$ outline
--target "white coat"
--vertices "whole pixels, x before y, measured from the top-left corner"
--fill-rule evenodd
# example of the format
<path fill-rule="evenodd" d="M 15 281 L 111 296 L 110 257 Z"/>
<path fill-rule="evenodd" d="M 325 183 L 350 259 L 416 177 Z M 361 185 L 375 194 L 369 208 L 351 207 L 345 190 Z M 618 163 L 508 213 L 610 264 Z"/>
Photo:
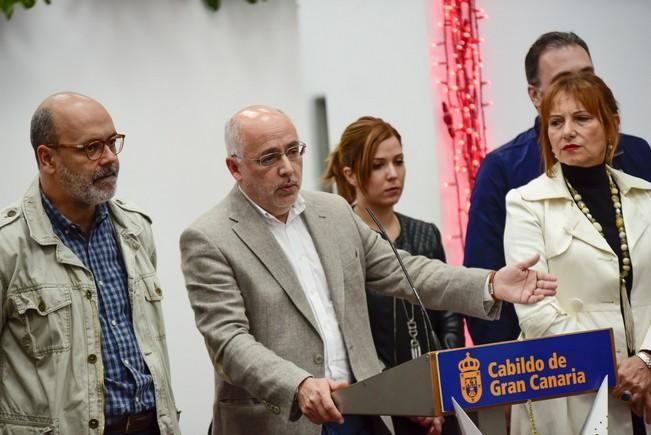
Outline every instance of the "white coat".
<path fill-rule="evenodd" d="M 619 279 L 619 265 L 617 256 L 604 239 L 573 201 L 557 164 L 553 169 L 552 177 L 543 174 L 526 185 L 510 191 L 506 198 L 507 217 L 504 237 L 505 257 L 508 264 L 536 253 L 540 254 L 540 260 L 533 268 L 550 272 L 558 278 L 557 295 L 530 306 L 515 305 L 523 337 L 530 338 L 602 328 L 613 328 L 617 361 L 627 358 L 626 342 L 623 319 L 620 308 Z M 651 264 L 651 183 L 612 169 L 613 179 L 620 190 L 623 215 L 633 269 L 633 283 L 630 299 L 633 312 L 636 350 L 651 349 Z M 535 424 L 539 434 L 578 434 L 596 394 L 581 395 L 532 403 Z M 630 407 L 618 398 L 609 395 L 609 434 L 632 434 Z M 526 405 L 517 405 L 513 407 L 511 435 L 532 433 Z"/>

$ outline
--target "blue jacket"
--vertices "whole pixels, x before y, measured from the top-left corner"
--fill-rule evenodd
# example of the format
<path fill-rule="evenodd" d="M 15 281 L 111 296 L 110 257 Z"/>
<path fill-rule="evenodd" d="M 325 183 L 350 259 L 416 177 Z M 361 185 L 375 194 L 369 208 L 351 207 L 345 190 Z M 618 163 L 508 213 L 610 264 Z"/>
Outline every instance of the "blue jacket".
<path fill-rule="evenodd" d="M 525 185 L 544 171 L 538 142 L 539 122 L 537 118 L 533 127 L 517 136 L 511 141 L 487 154 L 479 169 L 472 193 L 465 243 L 464 265 L 468 267 L 478 267 L 496 270 L 505 265 L 503 238 L 506 214 L 505 205 L 505 197 L 509 190 Z M 614 157 L 613 166 L 631 175 L 651 181 L 651 148 L 646 141 L 638 137 L 620 134 L 619 148 Z M 504 302 L 500 319 L 492 322 L 469 317 L 467 321 L 470 334 L 475 344 L 483 344 L 516 339 L 520 331 L 516 314 L 512 305 Z"/>

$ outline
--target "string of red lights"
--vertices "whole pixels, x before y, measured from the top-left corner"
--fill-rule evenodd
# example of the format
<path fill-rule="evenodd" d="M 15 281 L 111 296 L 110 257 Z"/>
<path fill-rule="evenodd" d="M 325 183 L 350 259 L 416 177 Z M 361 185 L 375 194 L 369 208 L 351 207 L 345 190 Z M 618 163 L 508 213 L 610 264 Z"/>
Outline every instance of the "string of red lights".
<path fill-rule="evenodd" d="M 479 47 L 483 39 L 479 37 L 478 21 L 488 17 L 483 9 L 476 7 L 475 0 L 442 0 L 442 20 L 439 24 L 444 39 L 434 45 L 443 49 L 443 59 L 437 63 L 442 69 L 439 82 L 441 93 L 441 102 L 443 119 L 449 138 L 445 145 L 449 147 L 453 171 L 442 181 L 444 189 L 454 189 L 456 202 L 455 225 L 444 224 L 444 233 L 448 243 L 459 243 L 462 252 L 464 243 L 470 197 L 471 192 L 479 166 L 487 152 L 484 108 L 493 102 L 484 102 L 482 89 L 488 83 L 483 79 L 482 70 L 483 66 Z M 448 210 L 455 205 L 444 202 L 443 208 Z"/>

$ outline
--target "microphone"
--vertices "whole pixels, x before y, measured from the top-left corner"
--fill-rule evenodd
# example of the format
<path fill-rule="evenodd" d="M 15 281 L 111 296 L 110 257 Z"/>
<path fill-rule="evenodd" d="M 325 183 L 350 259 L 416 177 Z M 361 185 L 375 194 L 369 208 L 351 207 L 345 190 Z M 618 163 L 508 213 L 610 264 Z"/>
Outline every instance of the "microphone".
<path fill-rule="evenodd" d="M 428 352 L 432 352 L 433 350 L 442 349 L 441 343 L 433 328 L 425 307 L 415 286 L 397 250 L 392 242 L 391 242 L 385 229 L 379 220 L 370 208 L 367 207 L 366 210 L 377 226 L 383 238 L 387 240 L 392 249 L 394 254 L 398 261 L 404 275 L 407 280 L 412 291 L 416 298 L 425 323 L 428 330 L 426 333 L 426 339 Z M 436 349 L 432 349 L 429 338 L 431 336 Z"/>

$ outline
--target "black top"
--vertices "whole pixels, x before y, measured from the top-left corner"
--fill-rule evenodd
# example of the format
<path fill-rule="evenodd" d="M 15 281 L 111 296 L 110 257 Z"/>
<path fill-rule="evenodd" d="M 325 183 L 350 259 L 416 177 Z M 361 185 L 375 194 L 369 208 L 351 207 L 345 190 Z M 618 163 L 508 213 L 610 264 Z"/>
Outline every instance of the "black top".
<path fill-rule="evenodd" d="M 403 308 L 402 300 L 380 294 L 369 290 L 367 294 L 367 300 L 372 333 L 378 356 L 387 367 L 391 367 L 411 359 L 410 340 L 407 328 L 407 317 Z M 445 255 L 442 244 L 439 230 L 434 224 L 425 222 L 396 213 L 400 224 L 401 232 L 395 243 L 397 248 L 407 251 L 415 255 L 422 255 L 445 262 Z M 435 332 L 444 348 L 461 347 L 465 345 L 462 319 L 460 315 L 452 312 L 428 310 L 428 314 Z M 413 306 L 414 314 L 418 329 L 418 339 L 421 345 L 422 354 L 428 352 L 426 335 L 427 331 L 420 308 L 405 301 L 405 306 L 410 316 Z M 394 329 L 394 311 L 395 313 L 395 332 Z M 429 342 L 433 345 L 431 338 Z"/>

